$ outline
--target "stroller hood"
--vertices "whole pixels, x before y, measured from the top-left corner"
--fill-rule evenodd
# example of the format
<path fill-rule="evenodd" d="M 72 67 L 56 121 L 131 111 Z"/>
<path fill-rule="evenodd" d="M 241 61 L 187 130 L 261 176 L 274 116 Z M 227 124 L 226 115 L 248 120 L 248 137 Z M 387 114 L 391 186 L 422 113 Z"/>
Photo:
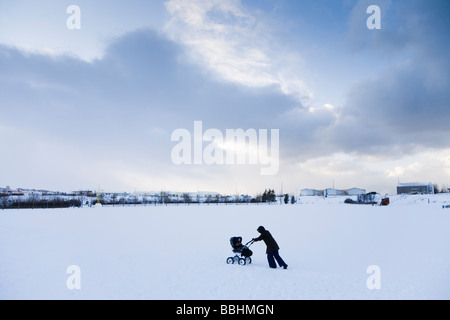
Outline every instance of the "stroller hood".
<path fill-rule="evenodd" d="M 242 243 L 242 237 L 233 237 L 230 239 L 230 243 L 233 248 L 235 248 L 237 244 L 238 243 Z"/>

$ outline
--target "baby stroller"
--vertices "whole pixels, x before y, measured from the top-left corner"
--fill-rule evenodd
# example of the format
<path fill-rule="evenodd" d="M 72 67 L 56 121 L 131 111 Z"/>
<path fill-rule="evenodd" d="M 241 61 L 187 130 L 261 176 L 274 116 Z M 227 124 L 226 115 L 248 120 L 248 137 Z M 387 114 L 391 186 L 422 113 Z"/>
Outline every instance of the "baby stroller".
<path fill-rule="evenodd" d="M 247 264 L 251 264 L 252 260 L 251 257 L 253 253 L 249 248 L 254 242 L 253 240 L 244 245 L 242 243 L 242 237 L 232 237 L 230 240 L 230 245 L 231 243 L 233 254 L 234 252 L 236 256 L 227 258 L 227 264 L 232 264 L 237 263 L 242 266 L 246 265 Z"/>

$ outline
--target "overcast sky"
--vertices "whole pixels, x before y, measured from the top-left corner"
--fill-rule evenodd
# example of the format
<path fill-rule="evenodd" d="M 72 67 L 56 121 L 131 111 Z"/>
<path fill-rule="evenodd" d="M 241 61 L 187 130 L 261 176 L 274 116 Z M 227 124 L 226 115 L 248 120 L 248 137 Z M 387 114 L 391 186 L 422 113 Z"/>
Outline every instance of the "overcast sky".
<path fill-rule="evenodd" d="M 268 0 L 66 1 L 0 0 L 0 186 L 39 188 L 55 190 L 103 189 L 117 191 L 151 190 L 208 191 L 255 194 L 269 188 L 293 193 L 305 188 L 344 188 L 359 187 L 383 193 L 394 192 L 398 182 L 429 182 L 450 186 L 450 2 L 446 0 L 342 0 Z M 225 133 L 227 129 L 280 129 L 280 169 L 275 176 L 261 176 L 259 165 L 174 165 L 170 154 L 176 143 L 171 141 L 172 132 L 182 127 L 194 133 L 194 121 L 202 121 L 204 130 L 212 128 Z M 381 11 L 381 30 L 367 29 L 367 7 L 377 4 Z M 67 8 L 75 3 L 80 9 L 80 29 L 69 29 Z"/>

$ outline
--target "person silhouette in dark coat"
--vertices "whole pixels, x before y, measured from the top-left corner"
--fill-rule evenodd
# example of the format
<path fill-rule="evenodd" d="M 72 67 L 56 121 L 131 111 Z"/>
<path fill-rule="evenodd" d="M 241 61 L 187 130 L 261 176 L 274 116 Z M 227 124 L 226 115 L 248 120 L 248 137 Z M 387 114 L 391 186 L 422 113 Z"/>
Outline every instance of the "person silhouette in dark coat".
<path fill-rule="evenodd" d="M 259 237 L 251 239 L 254 241 L 264 241 L 267 247 L 266 252 L 268 261 L 270 268 L 275 268 L 277 267 L 275 261 L 275 260 L 278 262 L 279 266 L 285 268 L 283 269 L 287 269 L 288 266 L 283 260 L 280 256 L 278 252 L 280 248 L 271 234 L 271 233 L 262 226 L 261 226 L 256 230 L 261 234 Z"/>

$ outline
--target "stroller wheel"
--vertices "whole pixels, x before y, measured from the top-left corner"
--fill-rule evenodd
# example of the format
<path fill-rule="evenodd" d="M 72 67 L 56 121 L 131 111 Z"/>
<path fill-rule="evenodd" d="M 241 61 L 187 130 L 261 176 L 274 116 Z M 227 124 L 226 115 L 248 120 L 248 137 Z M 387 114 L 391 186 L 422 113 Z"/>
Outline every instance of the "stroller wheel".
<path fill-rule="evenodd" d="M 239 261 L 239 265 L 243 266 L 246 265 L 246 259 L 242 258 L 240 258 Z"/>
<path fill-rule="evenodd" d="M 252 259 L 250 257 L 246 257 L 245 260 L 246 260 L 246 264 L 251 264 L 252 263 Z"/>
<path fill-rule="evenodd" d="M 228 263 L 226 264 L 234 264 L 234 258 L 232 257 L 228 257 L 230 258 L 227 258 L 226 262 Z"/>

